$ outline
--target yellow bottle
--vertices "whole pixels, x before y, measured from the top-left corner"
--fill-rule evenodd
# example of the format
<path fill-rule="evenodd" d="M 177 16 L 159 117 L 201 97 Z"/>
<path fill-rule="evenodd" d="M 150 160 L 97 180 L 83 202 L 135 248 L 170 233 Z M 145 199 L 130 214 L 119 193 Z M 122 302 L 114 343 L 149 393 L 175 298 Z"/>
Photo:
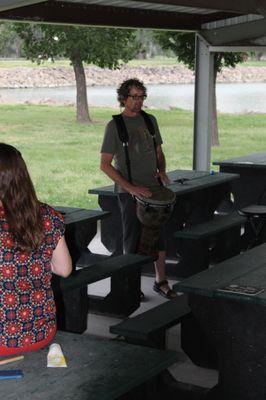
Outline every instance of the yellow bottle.
<path fill-rule="evenodd" d="M 47 367 L 67 367 L 66 361 L 64 356 L 60 345 L 56 343 L 54 343 L 49 346 L 49 351 L 47 357 Z"/>

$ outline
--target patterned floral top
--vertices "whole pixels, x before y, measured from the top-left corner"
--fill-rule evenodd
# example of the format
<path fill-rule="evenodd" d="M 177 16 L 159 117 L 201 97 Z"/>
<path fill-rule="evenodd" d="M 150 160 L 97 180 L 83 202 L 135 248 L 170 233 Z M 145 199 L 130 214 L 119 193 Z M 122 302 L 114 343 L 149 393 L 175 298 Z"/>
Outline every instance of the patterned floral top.
<path fill-rule="evenodd" d="M 56 331 L 56 316 L 54 299 L 51 287 L 51 260 L 53 251 L 56 247 L 59 240 L 64 234 L 64 226 L 63 217 L 51 207 L 46 204 L 40 203 L 41 211 L 43 218 L 45 233 L 45 237 L 43 243 L 39 249 L 30 252 L 19 250 L 13 241 L 5 217 L 4 209 L 0 205 L 0 355 L 12 354 L 23 351 L 33 350 L 42 347 L 52 339 Z"/>

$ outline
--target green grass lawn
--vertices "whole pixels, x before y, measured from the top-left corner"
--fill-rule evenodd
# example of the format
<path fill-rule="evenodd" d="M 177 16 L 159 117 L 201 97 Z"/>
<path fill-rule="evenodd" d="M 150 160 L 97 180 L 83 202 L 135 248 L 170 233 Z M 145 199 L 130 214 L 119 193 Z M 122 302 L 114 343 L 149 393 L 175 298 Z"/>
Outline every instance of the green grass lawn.
<path fill-rule="evenodd" d="M 64 59 L 55 60 L 55 62 L 47 61 L 42 62 L 39 66 L 38 64 L 25 59 L 6 59 L 2 58 L 0 61 L 0 68 L 6 68 L 27 67 L 31 67 L 36 68 L 45 66 L 46 67 L 66 67 L 73 68 L 70 64 L 70 60 Z M 141 59 L 134 59 L 128 62 L 128 65 L 132 67 L 147 66 L 147 67 L 162 66 L 170 66 L 175 65 L 178 63 L 175 57 L 166 57 L 158 56 L 150 59 L 143 60 Z M 93 65 L 91 64 L 83 64 L 86 65 Z"/>
<path fill-rule="evenodd" d="M 88 189 L 110 184 L 110 180 L 99 170 L 99 154 L 105 126 L 113 114 L 119 112 L 119 110 L 96 108 L 91 108 L 91 115 L 94 122 L 89 125 L 80 125 L 75 122 L 75 111 L 73 107 L 31 106 L 26 105 L 18 106 L 2 106 L 0 108 L 0 141 L 12 144 L 20 149 L 26 161 L 40 199 L 54 205 L 68 205 L 92 208 L 97 207 L 97 196 L 88 194 Z M 266 114 L 230 115 L 224 114 L 219 116 L 220 146 L 212 150 L 212 160 L 220 160 L 230 157 L 238 156 L 258 151 L 266 150 L 265 137 Z M 163 147 L 166 155 L 168 170 L 177 169 L 192 169 L 193 113 L 177 109 L 167 110 L 156 110 L 152 111 L 158 120 L 164 143 Z"/>
<path fill-rule="evenodd" d="M 31 62 L 30 60 L 22 59 L 6 59 L 2 58 L 0 61 L 0 68 L 6 68 L 27 67 L 31 67 L 36 68 L 45 66 L 46 67 L 67 67 L 72 68 L 69 60 L 65 59 L 55 60 L 55 62 L 47 61 L 40 64 L 40 66 L 36 63 Z M 134 59 L 128 62 L 128 66 L 132 67 L 136 67 L 145 66 L 147 67 L 172 66 L 180 63 L 173 57 L 156 56 L 152 58 L 144 60 L 140 59 Z M 261 62 L 255 61 L 248 61 L 244 63 L 238 64 L 246 67 L 252 66 L 253 67 L 266 67 L 266 61 L 259 61 Z"/>

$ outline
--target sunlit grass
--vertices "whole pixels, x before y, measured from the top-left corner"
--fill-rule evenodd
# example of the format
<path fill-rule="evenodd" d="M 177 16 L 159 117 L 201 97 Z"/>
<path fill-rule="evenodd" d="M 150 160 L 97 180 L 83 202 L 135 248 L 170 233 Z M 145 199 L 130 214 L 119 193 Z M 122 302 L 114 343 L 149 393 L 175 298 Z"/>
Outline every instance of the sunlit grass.
<path fill-rule="evenodd" d="M 9 59 L 1 58 L 0 61 L 0 68 L 13 68 L 24 67 L 37 68 L 45 66 L 46 67 L 52 67 L 50 66 L 57 67 L 67 67 L 72 68 L 70 65 L 70 60 L 62 59 L 54 61 L 56 62 L 49 61 L 45 61 L 43 62 L 39 65 L 35 62 L 21 58 L 17 59 Z"/>
<path fill-rule="evenodd" d="M 258 61 L 254 61 L 256 60 L 252 61 L 252 60 L 241 64 L 242 65 L 248 67 L 266 67 L 266 60 Z"/>
<path fill-rule="evenodd" d="M 26 161 L 33 179 L 39 198 L 51 204 L 64 205 L 70 205 L 91 208 L 97 207 L 97 196 L 88 194 L 88 189 L 110 184 L 110 180 L 99 170 L 100 149 L 106 123 L 117 110 L 100 108 L 91 108 L 91 116 L 95 122 L 89 125 L 80 125 L 75 122 L 75 110 L 71 107 L 36 106 L 20 105 L 13 106 L 1 105 L 0 110 L 0 140 L 14 145 L 20 149 Z M 231 115 L 227 114 L 219 115 L 220 147 L 212 149 L 212 160 L 220 160 L 230 157 L 239 156 L 266 149 L 265 138 L 266 114 Z M 177 109 L 171 110 L 153 110 L 152 113 L 157 117 L 164 143 L 163 146 L 167 161 L 167 169 L 192 169 L 193 130 L 193 113 Z"/>
<path fill-rule="evenodd" d="M 33 68 L 46 67 L 67 67 L 72 68 L 69 60 L 65 59 L 58 59 L 53 62 L 51 61 L 45 61 L 38 65 L 38 64 L 25 59 L 8 59 L 0 58 L 0 68 L 8 68 L 29 67 Z M 175 57 L 156 56 L 148 59 L 135 59 L 131 60 L 126 64 L 130 67 L 138 67 L 142 66 L 151 67 L 168 66 L 172 66 L 180 64 Z M 266 67 L 266 60 L 262 61 L 247 61 L 238 65 L 248 67 L 250 66 L 255 67 Z M 84 63 L 85 66 L 93 64 L 88 64 Z"/>

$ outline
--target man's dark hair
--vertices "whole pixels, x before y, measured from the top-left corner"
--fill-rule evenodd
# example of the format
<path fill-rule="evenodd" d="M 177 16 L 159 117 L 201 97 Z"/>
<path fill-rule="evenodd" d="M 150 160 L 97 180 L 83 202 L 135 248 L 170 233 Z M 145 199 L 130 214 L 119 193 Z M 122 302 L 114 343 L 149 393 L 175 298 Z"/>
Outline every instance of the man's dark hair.
<path fill-rule="evenodd" d="M 131 88 L 134 87 L 135 87 L 143 91 L 143 95 L 147 96 L 147 90 L 142 81 L 139 80 L 135 78 L 131 79 L 129 79 L 122 82 L 122 83 L 119 88 L 118 86 L 117 93 L 117 98 L 119 102 L 121 107 L 125 106 L 124 105 L 124 101 L 126 100 L 130 93 Z"/>

